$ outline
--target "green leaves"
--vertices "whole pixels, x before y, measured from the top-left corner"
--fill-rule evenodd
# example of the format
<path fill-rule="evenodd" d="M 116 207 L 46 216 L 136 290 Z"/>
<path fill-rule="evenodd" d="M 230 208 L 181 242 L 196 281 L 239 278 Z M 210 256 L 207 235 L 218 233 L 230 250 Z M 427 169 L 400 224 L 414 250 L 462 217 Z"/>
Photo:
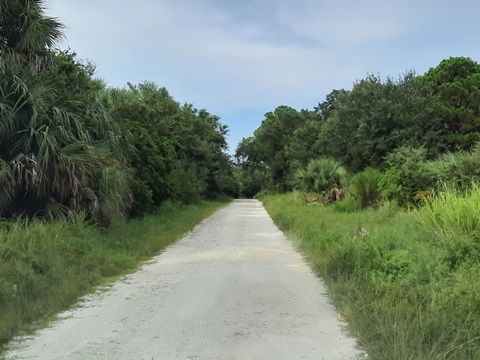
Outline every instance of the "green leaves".
<path fill-rule="evenodd" d="M 64 86 L 65 77 L 60 77 L 56 68 L 39 72 L 24 64 L 1 63 L 0 68 L 0 156 L 2 163 L 0 186 L 5 190 L 0 199 L 0 216 L 10 216 L 16 214 L 21 214 L 29 216 L 38 215 L 50 217 L 65 216 L 73 212 L 87 211 L 92 218 L 100 214 L 104 214 L 96 219 L 108 225 L 112 217 L 124 214 L 131 201 L 128 188 L 118 181 L 109 184 L 108 193 L 102 190 L 102 180 L 106 169 L 115 168 L 117 179 L 132 177 L 123 161 L 128 152 L 128 146 L 123 145 L 125 137 L 119 126 L 113 122 L 108 110 L 97 98 L 101 98 L 98 86 L 95 95 L 87 73 L 83 83 L 79 83 L 75 91 L 87 93 L 90 95 L 75 99 L 75 105 L 69 102 L 69 94 L 73 96 L 71 89 Z M 73 58 L 67 58 L 71 66 L 81 72 L 85 69 L 76 64 Z M 97 212 L 98 204 L 108 209 L 108 211 Z M 86 188 L 94 194 L 87 193 Z M 116 192 L 117 197 L 111 195 Z"/>
<path fill-rule="evenodd" d="M 321 158 L 317 159 L 311 160 L 305 169 L 298 169 L 295 175 L 295 183 L 297 188 L 305 192 L 311 192 L 320 193 L 329 191 L 333 188 L 341 188 L 346 175 L 346 171 L 340 163 L 330 158 Z"/>
<path fill-rule="evenodd" d="M 411 205 L 415 203 L 415 194 L 423 190 L 426 190 L 424 181 L 425 177 L 425 171 L 423 167 L 426 157 L 426 150 L 423 148 L 400 147 L 387 156 L 386 160 L 388 168 L 380 182 L 383 191 L 383 195 L 388 198 L 397 200 L 400 205 Z"/>
<path fill-rule="evenodd" d="M 227 193 L 232 195 L 236 192 L 230 159 L 225 152 L 227 128 L 221 123 L 219 118 L 203 109 L 198 110 L 189 104 L 181 105 L 170 96 L 167 90 L 151 82 L 145 82 L 137 85 L 129 84 L 127 89 L 109 89 L 109 103 L 113 116 L 124 131 L 131 134 L 131 142 L 138 151 L 130 159 L 130 165 L 135 171 L 133 214 L 138 215 L 149 211 L 168 199 L 189 203 L 197 201 L 205 196 L 214 197 Z"/>
<path fill-rule="evenodd" d="M 445 137 L 449 145 L 450 149 L 454 151 L 471 149 L 480 138 L 477 133 L 480 131 L 480 65 L 469 58 L 461 57 L 444 59 L 436 68 L 431 68 L 425 75 L 421 77 L 421 80 L 426 83 L 439 98 L 442 102 L 441 111 L 441 116 L 444 127 L 449 134 Z"/>
<path fill-rule="evenodd" d="M 10 64 L 21 64 L 29 66 L 32 71 L 39 72 L 52 67 L 54 63 L 52 55 L 49 51 L 60 42 L 63 37 L 63 33 L 64 25 L 56 19 L 45 15 L 44 1 L 28 0 L 0 0 L 0 48 L 3 62 Z"/>
<path fill-rule="evenodd" d="M 389 78 L 383 82 L 378 76 L 370 75 L 355 84 L 351 92 L 338 93 L 335 99 L 336 103 L 329 106 L 334 109 L 321 130 L 318 139 L 318 147 L 321 153 L 342 161 L 350 170 L 359 171 L 368 166 L 381 167 L 385 166 L 384 157 L 400 146 L 426 147 L 433 156 L 442 146 L 442 141 L 438 134 L 441 130 L 441 125 L 436 110 L 438 106 L 437 99 L 431 95 L 428 88 L 416 79 L 415 74 L 410 72 L 397 80 Z"/>
<path fill-rule="evenodd" d="M 305 133 L 302 129 L 308 122 L 308 129 L 315 129 L 317 124 L 320 119 L 318 115 L 305 110 L 300 112 L 288 106 L 279 106 L 272 112 L 267 113 L 261 125 L 255 132 L 253 137 L 245 139 L 237 146 L 236 157 L 246 175 L 262 179 L 261 183 L 256 185 L 252 183 L 247 187 L 252 189 L 247 190 L 249 194 L 259 185 L 271 191 L 284 191 L 291 188 L 291 179 L 296 169 L 307 162 L 312 155 L 312 148 L 316 138 L 314 131 L 312 136 L 304 137 Z M 244 179 L 245 184 L 252 182 Z"/>

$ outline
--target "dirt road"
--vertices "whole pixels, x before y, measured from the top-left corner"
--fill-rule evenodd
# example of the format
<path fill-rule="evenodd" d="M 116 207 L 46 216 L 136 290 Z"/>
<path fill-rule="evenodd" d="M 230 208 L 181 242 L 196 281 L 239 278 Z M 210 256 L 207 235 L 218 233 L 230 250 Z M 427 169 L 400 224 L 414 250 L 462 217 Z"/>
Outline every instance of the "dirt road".
<path fill-rule="evenodd" d="M 216 360 L 250 359 L 269 360 L 323 359 L 327 360 L 360 358 L 363 354 L 356 349 L 354 340 L 344 334 L 343 326 L 325 295 L 325 289 L 320 280 L 315 277 L 269 217 L 261 203 L 255 200 L 237 200 L 199 225 L 193 232 L 155 258 L 154 262 L 115 284 L 110 290 L 90 296 L 82 307 L 62 315 L 62 319 L 33 337 L 12 343 L 12 349 L 6 353 L 6 359 L 74 360 L 78 359 L 145 360 L 195 359 Z"/>

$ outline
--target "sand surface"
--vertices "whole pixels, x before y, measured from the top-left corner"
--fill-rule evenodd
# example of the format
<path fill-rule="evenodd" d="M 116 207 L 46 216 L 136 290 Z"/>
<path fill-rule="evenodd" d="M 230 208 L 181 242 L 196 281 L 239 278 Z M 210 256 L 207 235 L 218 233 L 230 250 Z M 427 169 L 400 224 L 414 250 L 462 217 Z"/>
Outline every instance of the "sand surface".
<path fill-rule="evenodd" d="M 64 360 L 89 359 L 134 360 L 185 359 L 226 360 L 240 359 L 279 360 L 314 359 L 318 360 L 355 359 L 363 357 L 363 353 L 355 348 L 355 340 L 346 335 L 345 328 L 329 301 L 323 283 L 313 275 L 301 257 L 274 224 L 258 200 L 236 200 L 213 216 L 205 220 L 181 240 L 167 249 L 139 270 L 116 283 L 107 291 L 88 296 L 80 307 L 62 314 L 60 320 L 31 337 L 18 339 L 10 344 L 10 350 L 4 355 L 6 359 L 27 359 Z"/>

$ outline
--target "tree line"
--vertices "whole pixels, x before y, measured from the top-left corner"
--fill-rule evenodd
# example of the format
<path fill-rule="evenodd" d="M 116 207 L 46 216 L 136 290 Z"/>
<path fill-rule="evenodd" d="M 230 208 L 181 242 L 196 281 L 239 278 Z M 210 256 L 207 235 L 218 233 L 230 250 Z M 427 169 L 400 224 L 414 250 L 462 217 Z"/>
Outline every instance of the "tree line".
<path fill-rule="evenodd" d="M 323 158 L 336 161 L 353 174 L 371 167 L 385 172 L 407 156 L 426 163 L 444 154 L 459 154 L 472 151 L 480 138 L 480 65 L 471 59 L 463 57 L 447 59 L 421 76 L 412 71 L 396 78 L 383 79 L 372 73 L 354 83 L 352 90 L 335 89 L 312 110 L 298 110 L 282 105 L 268 113 L 252 137 L 243 139 L 236 149 L 236 166 L 227 153 L 226 137 L 228 129 L 217 116 L 187 103 L 181 105 L 162 87 L 150 81 L 113 89 L 95 77 L 95 66 L 92 62 L 79 60 L 75 52 L 55 50 L 62 39 L 64 26 L 55 18 L 46 15 L 45 2 L 40 0 L 0 0 L 0 189 L 0 217 L 27 216 L 55 218 L 81 212 L 106 226 L 117 216 L 136 216 L 152 211 L 166 201 L 194 202 L 204 197 L 231 196 L 252 196 L 261 190 L 286 191 L 319 179 L 322 166 L 310 162 Z M 404 173 L 388 173 L 399 182 Z M 420 190 L 423 185 L 409 184 L 410 188 Z M 339 164 L 323 161 L 334 169 Z"/>
<path fill-rule="evenodd" d="M 272 112 L 268 112 L 263 121 L 252 137 L 244 138 L 236 149 L 237 168 L 236 173 L 242 194 L 251 196 L 260 191 L 286 191 L 299 186 L 299 171 L 307 171 L 310 162 L 320 159 L 328 159 L 339 162 L 351 175 L 373 168 L 394 176 L 387 171 L 414 158 L 416 163 L 432 161 L 448 154 L 463 154 L 471 152 L 480 138 L 480 65 L 471 59 L 464 57 L 453 57 L 442 61 L 421 76 L 411 70 L 395 79 L 390 77 L 383 80 L 378 75 L 370 74 L 354 83 L 351 90 L 337 89 L 331 92 L 312 110 L 297 110 L 287 106 L 279 106 Z M 422 186 L 416 178 L 417 184 L 394 183 L 393 187 L 407 185 L 422 191 Z M 310 163 L 311 168 L 319 167 Z"/>
<path fill-rule="evenodd" d="M 219 117 L 189 104 L 179 104 L 166 90 L 152 82 L 129 84 L 123 88 L 110 88 L 101 80 L 94 78 L 95 68 L 92 62 L 79 60 L 75 52 L 55 50 L 63 38 L 64 25 L 55 18 L 46 15 L 45 0 L 0 0 L 0 217 L 25 216 L 56 218 L 79 212 L 102 224 L 108 225 L 115 217 L 139 215 L 153 210 L 165 201 L 195 202 L 201 198 L 235 194 L 236 188 L 226 142 L 227 126 L 221 123 Z"/>

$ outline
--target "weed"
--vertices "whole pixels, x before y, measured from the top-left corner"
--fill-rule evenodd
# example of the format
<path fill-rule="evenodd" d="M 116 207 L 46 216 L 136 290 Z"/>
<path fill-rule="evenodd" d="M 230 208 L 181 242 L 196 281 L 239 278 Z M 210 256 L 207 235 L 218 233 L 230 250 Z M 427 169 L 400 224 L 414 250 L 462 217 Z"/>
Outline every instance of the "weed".
<path fill-rule="evenodd" d="M 480 189 L 478 185 L 474 183 L 470 189 L 461 192 L 454 190 L 448 190 L 438 193 L 432 201 L 426 203 L 424 207 L 416 212 L 419 219 L 425 224 L 429 226 L 440 235 L 448 237 L 454 234 L 459 235 L 465 235 L 472 238 L 478 238 L 480 235 L 480 224 L 479 220 L 480 214 Z"/>
<path fill-rule="evenodd" d="M 380 183 L 382 179 L 383 175 L 379 170 L 369 167 L 363 171 L 353 176 L 351 180 L 353 191 L 358 198 L 360 199 L 362 207 L 366 207 L 374 204 L 378 202 L 381 198 L 381 194 Z"/>

